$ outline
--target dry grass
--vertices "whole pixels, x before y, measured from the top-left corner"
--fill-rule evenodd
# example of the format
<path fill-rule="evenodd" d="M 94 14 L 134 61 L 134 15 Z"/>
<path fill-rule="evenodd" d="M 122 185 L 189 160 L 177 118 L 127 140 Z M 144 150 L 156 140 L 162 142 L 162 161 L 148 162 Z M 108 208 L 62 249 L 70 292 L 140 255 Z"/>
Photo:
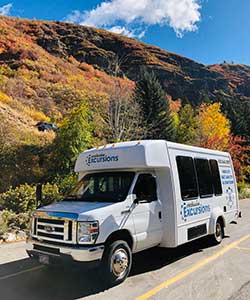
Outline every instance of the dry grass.
<path fill-rule="evenodd" d="M 1 142 L 6 145 L 10 144 L 14 145 L 15 144 L 24 144 L 28 145 L 29 144 L 44 145 L 52 142 L 55 136 L 55 132 L 39 132 L 34 125 L 35 125 L 35 121 L 30 115 L 12 108 L 8 105 L 0 103 L 0 138 Z"/>

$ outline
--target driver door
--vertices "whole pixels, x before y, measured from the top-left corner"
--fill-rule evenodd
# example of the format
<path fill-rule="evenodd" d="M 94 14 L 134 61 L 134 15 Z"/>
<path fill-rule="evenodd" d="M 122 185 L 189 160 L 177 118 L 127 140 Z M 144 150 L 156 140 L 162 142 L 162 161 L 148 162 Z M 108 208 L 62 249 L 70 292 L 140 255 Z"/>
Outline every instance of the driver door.
<path fill-rule="evenodd" d="M 162 207 L 157 195 L 157 183 L 156 178 L 153 174 L 149 173 L 142 173 L 138 175 L 136 183 L 134 187 L 133 192 L 135 199 L 135 206 L 133 210 L 133 217 L 136 235 L 136 241 L 137 243 L 136 250 L 141 250 L 160 244 L 162 239 Z"/>

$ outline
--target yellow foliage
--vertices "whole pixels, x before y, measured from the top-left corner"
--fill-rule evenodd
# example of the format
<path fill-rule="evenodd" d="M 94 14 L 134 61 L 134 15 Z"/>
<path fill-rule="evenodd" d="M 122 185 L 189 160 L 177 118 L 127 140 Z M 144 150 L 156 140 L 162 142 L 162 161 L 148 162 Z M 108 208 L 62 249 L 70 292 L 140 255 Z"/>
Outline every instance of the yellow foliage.
<path fill-rule="evenodd" d="M 50 118 L 46 116 L 43 112 L 35 110 L 34 108 L 26 106 L 17 100 L 10 97 L 4 93 L 0 91 L 0 102 L 4 104 L 6 104 L 13 109 L 14 109 L 19 112 L 23 113 L 27 116 L 31 117 L 34 121 L 44 121 L 49 122 L 50 120 Z"/>
<path fill-rule="evenodd" d="M 198 116 L 198 120 L 200 127 L 200 137 L 202 141 L 207 141 L 215 137 L 222 138 L 228 136 L 230 133 L 230 123 L 228 119 L 222 114 L 221 109 L 221 103 L 215 103 L 211 104 L 202 104 L 199 109 Z"/>
<path fill-rule="evenodd" d="M 12 102 L 12 98 L 7 95 L 1 91 L 0 92 L 0 102 L 4 103 L 5 104 L 10 104 L 8 103 Z"/>
<path fill-rule="evenodd" d="M 49 122 L 50 120 L 50 118 L 46 116 L 43 112 L 39 111 L 36 110 L 26 106 L 23 106 L 23 110 L 25 114 L 26 113 L 29 116 L 36 121 L 44 121 Z"/>

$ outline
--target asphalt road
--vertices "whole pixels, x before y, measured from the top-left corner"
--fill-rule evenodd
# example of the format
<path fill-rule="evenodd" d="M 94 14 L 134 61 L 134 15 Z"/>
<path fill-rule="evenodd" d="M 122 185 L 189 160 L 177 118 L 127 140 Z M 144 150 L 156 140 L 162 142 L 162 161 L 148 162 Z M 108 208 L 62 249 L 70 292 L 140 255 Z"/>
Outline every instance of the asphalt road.
<path fill-rule="evenodd" d="M 101 279 L 97 277 L 95 270 L 68 269 L 62 268 L 52 270 L 38 264 L 28 258 L 25 252 L 25 242 L 6 245 L 0 245 L 0 299 L 17 300 L 51 300 L 89 299 L 108 300 L 126 300 L 130 299 L 143 300 L 149 299 L 154 300 L 182 300 L 211 299 L 246 300 L 250 300 L 250 200 L 242 200 L 240 203 L 243 217 L 238 220 L 238 224 L 230 224 L 226 231 L 226 236 L 221 245 L 212 247 L 207 239 L 202 239 L 172 250 L 156 248 L 135 255 L 132 271 L 127 281 L 116 287 L 106 290 Z"/>

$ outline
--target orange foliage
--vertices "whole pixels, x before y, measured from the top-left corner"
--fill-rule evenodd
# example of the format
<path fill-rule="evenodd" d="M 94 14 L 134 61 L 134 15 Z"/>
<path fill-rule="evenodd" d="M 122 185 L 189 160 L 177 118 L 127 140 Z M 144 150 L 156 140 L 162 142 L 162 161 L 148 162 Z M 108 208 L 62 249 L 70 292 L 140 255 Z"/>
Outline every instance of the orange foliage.
<path fill-rule="evenodd" d="M 222 151 L 229 152 L 232 158 L 234 166 L 235 172 L 238 182 L 242 181 L 244 179 L 243 176 L 244 165 L 249 165 L 250 161 L 250 146 L 248 146 L 249 142 L 242 138 L 237 136 L 228 135 L 227 137 L 226 135 L 227 143 L 225 143 L 225 137 L 219 138 L 221 137 L 216 136 L 208 140 L 206 144 L 204 144 L 204 147 L 208 148 Z"/>
<path fill-rule="evenodd" d="M 40 36 L 44 36 L 44 22 L 36 21 L 31 22 L 23 20 L 19 21 L 11 18 L 0 17 L 0 46 L 2 57 L 0 68 L 0 91 L 4 96 L 1 101 L 6 103 L 8 98 L 18 101 L 23 105 L 32 106 L 33 112 L 28 114 L 34 116 L 34 120 L 38 118 L 43 111 L 48 117 L 53 117 L 59 113 L 63 114 L 70 108 L 76 104 L 81 98 L 86 97 L 93 99 L 95 93 L 108 95 L 111 91 L 115 81 L 112 77 L 88 64 L 79 62 L 72 55 L 64 59 L 51 54 L 37 44 L 36 39 Z M 131 91 L 134 87 L 134 83 L 131 80 L 119 79 L 121 86 L 127 86 Z M 51 30 L 51 35 L 56 35 L 52 26 L 48 25 L 48 31 Z M 101 34 L 106 34 L 102 30 Z M 18 104 L 17 107 L 22 107 Z"/>
<path fill-rule="evenodd" d="M 182 100 L 180 99 L 178 99 L 174 101 L 171 96 L 168 95 L 167 98 L 168 99 L 171 111 L 175 114 L 178 114 L 179 110 L 180 111 L 182 104 Z"/>

